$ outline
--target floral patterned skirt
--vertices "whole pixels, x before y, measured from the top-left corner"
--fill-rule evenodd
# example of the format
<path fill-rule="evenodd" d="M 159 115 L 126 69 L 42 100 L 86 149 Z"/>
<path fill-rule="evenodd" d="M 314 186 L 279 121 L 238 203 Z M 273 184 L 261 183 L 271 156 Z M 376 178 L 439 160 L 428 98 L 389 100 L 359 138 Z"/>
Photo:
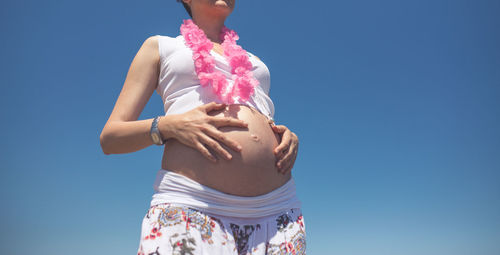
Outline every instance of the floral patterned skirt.
<path fill-rule="evenodd" d="M 239 255 L 246 254 L 259 255 L 292 254 L 297 255 L 306 253 L 306 244 L 305 223 L 300 208 L 293 208 L 273 216 L 249 219 L 211 215 L 196 209 L 168 203 L 162 203 L 149 208 L 143 220 L 138 255 L 184 255 L 215 254 L 219 255 L 232 254 Z"/>

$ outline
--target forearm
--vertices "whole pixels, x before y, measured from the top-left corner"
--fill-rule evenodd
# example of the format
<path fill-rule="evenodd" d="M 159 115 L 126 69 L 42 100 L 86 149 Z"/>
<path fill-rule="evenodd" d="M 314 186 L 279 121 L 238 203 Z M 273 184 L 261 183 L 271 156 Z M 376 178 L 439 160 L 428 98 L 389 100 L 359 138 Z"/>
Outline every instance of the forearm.
<path fill-rule="evenodd" d="M 146 120 L 126 121 L 112 121 L 107 123 L 105 127 L 104 127 L 100 136 L 100 143 L 104 154 L 120 154 L 134 152 L 152 145 L 153 142 L 149 133 L 153 119 L 144 119 Z"/>

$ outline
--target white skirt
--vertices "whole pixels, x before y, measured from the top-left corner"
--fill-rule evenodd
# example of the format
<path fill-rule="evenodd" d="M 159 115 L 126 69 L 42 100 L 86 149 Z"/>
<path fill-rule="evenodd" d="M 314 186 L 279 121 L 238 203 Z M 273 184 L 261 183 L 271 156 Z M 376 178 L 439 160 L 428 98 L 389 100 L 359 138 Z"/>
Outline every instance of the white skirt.
<path fill-rule="evenodd" d="M 306 243 L 305 224 L 300 207 L 300 202 L 295 195 L 295 184 L 292 178 L 279 188 L 261 196 L 251 197 L 243 197 L 226 194 L 198 183 L 184 176 L 161 168 L 154 185 L 155 192 L 151 204 L 143 220 L 138 255 L 194 254 L 305 254 Z"/>

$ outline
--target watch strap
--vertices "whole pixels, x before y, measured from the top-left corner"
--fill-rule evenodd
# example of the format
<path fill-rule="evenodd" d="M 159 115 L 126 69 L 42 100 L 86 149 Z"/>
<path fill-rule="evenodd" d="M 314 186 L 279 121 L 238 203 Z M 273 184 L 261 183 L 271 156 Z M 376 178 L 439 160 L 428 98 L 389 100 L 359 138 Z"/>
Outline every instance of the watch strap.
<path fill-rule="evenodd" d="M 158 116 L 153 119 L 153 120 L 150 131 L 151 139 L 152 137 L 153 143 L 154 143 L 158 145 L 163 145 L 164 143 L 164 141 L 158 128 L 158 123 L 161 116 Z"/>

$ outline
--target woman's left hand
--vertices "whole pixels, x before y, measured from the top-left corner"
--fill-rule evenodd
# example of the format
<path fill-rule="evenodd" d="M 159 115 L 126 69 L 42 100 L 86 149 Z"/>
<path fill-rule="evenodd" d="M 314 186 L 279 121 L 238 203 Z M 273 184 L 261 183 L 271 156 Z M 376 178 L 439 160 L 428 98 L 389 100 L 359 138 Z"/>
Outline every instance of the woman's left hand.
<path fill-rule="evenodd" d="M 277 159 L 277 167 L 280 173 L 285 174 L 291 171 L 298 153 L 298 147 L 299 143 L 297 135 L 289 130 L 286 126 L 282 125 L 275 125 L 273 120 L 269 120 L 269 124 L 270 124 L 274 132 L 281 135 L 281 143 L 274 149 L 274 153 Z"/>

